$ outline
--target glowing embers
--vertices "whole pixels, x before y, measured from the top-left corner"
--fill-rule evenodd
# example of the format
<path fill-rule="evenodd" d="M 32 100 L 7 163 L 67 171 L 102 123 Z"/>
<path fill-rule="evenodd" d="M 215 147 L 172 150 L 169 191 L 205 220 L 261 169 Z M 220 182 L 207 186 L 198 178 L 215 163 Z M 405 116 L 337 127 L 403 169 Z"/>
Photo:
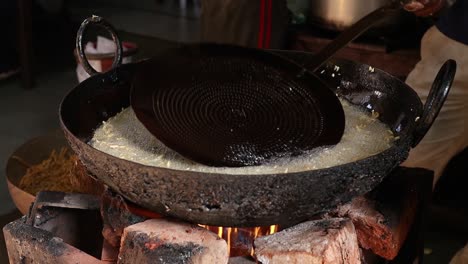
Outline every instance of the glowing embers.
<path fill-rule="evenodd" d="M 254 256 L 254 251 L 253 244 L 255 239 L 259 237 L 270 235 L 279 231 L 279 225 L 274 225 L 263 227 L 250 227 L 252 228 L 244 227 L 237 227 L 233 228 L 229 227 L 217 227 L 213 226 L 199 225 L 202 227 L 215 233 L 226 241 L 228 245 L 229 255 L 230 257 L 245 256 Z"/>

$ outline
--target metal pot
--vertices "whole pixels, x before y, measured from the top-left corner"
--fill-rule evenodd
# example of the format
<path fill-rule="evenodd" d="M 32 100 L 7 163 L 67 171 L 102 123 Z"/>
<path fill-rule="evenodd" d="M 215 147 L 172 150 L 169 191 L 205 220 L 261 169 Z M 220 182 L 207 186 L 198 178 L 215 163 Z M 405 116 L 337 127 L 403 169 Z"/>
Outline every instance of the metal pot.
<path fill-rule="evenodd" d="M 378 8 L 383 6 L 389 3 L 389 0 L 310 0 L 309 15 L 309 21 L 313 24 L 315 24 L 327 29 L 341 31 L 347 28 L 356 22 L 361 18 Z M 403 22 L 404 18 L 404 11 L 396 12 L 396 13 L 374 27 L 374 30 L 393 28 Z"/>

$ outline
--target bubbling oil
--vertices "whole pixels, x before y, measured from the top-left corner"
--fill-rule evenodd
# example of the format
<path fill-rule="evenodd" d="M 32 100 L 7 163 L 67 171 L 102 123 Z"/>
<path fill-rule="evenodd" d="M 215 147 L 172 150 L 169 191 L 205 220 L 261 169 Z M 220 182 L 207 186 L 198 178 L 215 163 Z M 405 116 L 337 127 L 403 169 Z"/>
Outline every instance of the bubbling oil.
<path fill-rule="evenodd" d="M 378 113 L 369 113 L 356 106 L 349 104 L 346 100 L 341 100 L 345 114 L 346 121 L 344 134 L 340 142 L 333 146 L 321 147 L 305 153 L 301 156 L 289 157 L 283 157 L 258 166 L 236 167 L 212 167 L 197 163 L 184 157 L 167 147 L 150 133 L 137 118 L 130 106 L 102 124 L 95 132 L 89 144 L 95 148 L 113 156 L 145 165 L 181 170 L 213 173 L 236 174 L 265 174 L 288 173 L 327 168 L 353 162 L 379 153 L 391 147 L 395 139 L 394 135 L 386 125 L 377 119 Z"/>

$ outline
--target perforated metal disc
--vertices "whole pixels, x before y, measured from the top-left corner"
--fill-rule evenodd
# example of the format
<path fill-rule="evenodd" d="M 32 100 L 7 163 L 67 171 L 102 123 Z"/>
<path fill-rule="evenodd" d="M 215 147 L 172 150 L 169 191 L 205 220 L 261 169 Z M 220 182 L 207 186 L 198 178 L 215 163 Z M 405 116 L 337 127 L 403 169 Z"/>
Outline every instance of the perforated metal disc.
<path fill-rule="evenodd" d="M 203 44 L 175 49 L 141 64 L 134 77 L 131 95 L 131 104 L 138 118 L 152 134 L 169 147 L 188 158 L 201 163 L 213 166 L 244 166 L 261 164 L 273 158 L 289 155 L 297 155 L 319 146 L 336 144 L 340 140 L 344 130 L 344 113 L 341 105 L 335 94 L 313 75 L 306 73 L 299 77 L 295 76 L 302 71 L 298 65 L 264 51 L 223 45 Z"/>

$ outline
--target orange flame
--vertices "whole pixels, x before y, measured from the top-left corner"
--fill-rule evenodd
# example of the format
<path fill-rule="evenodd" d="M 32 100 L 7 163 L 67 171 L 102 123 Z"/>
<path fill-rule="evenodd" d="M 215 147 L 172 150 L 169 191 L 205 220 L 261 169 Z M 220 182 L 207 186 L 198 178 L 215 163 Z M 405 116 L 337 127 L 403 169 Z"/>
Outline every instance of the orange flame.
<path fill-rule="evenodd" d="M 254 249 L 253 245 L 255 239 L 259 237 L 269 235 L 278 232 L 278 225 L 274 225 L 265 227 L 241 228 L 217 227 L 214 226 L 198 225 L 217 234 L 221 238 L 225 239 L 228 245 L 229 255 L 230 257 L 254 255 Z"/>

